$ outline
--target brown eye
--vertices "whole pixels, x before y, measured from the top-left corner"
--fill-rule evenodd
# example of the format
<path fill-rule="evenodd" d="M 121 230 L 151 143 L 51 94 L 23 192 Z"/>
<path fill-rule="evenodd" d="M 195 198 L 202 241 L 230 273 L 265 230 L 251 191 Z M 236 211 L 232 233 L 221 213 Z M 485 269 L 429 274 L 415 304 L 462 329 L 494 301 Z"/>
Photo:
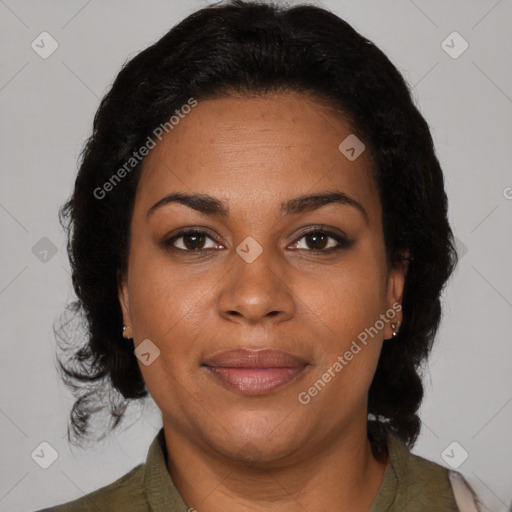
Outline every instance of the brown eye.
<path fill-rule="evenodd" d="M 305 236 L 305 240 L 306 240 L 310 248 L 316 250 L 320 250 L 325 249 L 328 243 L 329 236 L 323 233 L 315 232 L 316 233 L 311 233 Z"/>
<path fill-rule="evenodd" d="M 223 247 L 216 243 L 206 232 L 197 230 L 185 230 L 164 241 L 163 244 L 167 249 L 172 250 L 180 251 L 184 253 L 195 253 L 214 249 L 223 248 Z"/>
<path fill-rule="evenodd" d="M 181 237 L 183 240 L 183 244 L 187 249 L 191 250 L 202 249 L 205 244 L 206 237 L 202 234 L 192 233 L 193 234 L 188 234 Z"/>
<path fill-rule="evenodd" d="M 293 249 L 306 250 L 306 251 L 322 253 L 328 253 L 342 249 L 346 249 L 353 245 L 353 241 L 350 241 L 345 237 L 339 234 L 317 229 L 316 230 L 312 230 L 302 235 L 292 246 Z"/>

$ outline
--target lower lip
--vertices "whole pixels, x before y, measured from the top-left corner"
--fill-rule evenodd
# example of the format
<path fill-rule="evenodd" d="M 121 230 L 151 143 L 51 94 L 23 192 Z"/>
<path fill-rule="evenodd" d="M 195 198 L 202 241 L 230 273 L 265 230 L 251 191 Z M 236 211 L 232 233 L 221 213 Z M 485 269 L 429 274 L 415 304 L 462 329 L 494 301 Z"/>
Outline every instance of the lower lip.
<path fill-rule="evenodd" d="M 306 367 L 266 368 L 242 368 L 220 367 L 213 367 L 205 366 L 209 371 L 231 389 L 234 389 L 244 394 L 251 395 L 258 395 L 267 393 L 282 386 L 287 383 L 295 379 Z"/>

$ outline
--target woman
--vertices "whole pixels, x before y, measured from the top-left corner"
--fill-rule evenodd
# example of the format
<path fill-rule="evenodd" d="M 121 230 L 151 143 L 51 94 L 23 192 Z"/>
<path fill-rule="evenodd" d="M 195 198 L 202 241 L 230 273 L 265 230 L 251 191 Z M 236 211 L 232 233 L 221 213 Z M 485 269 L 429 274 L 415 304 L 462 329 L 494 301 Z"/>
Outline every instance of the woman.
<path fill-rule="evenodd" d="M 197 11 L 124 66 L 96 114 L 93 133 L 85 148 L 73 195 L 61 212 L 67 224 L 77 312 L 86 315 L 88 342 L 61 365 L 64 379 L 78 394 L 71 416 L 70 438 L 85 439 L 100 396 L 108 393 L 114 429 L 129 402 L 150 394 L 162 412 L 163 427 L 149 448 L 147 460 L 115 482 L 81 498 L 49 510 L 191 511 L 208 512 L 232 510 L 381 512 L 478 510 L 474 497 L 461 475 L 410 453 L 422 424 L 417 414 L 424 392 L 417 369 L 429 354 L 441 317 L 440 294 L 456 263 L 443 179 L 427 124 L 413 104 L 407 86 L 396 68 L 378 48 L 333 14 L 313 6 L 284 7 L 237 0 Z"/>

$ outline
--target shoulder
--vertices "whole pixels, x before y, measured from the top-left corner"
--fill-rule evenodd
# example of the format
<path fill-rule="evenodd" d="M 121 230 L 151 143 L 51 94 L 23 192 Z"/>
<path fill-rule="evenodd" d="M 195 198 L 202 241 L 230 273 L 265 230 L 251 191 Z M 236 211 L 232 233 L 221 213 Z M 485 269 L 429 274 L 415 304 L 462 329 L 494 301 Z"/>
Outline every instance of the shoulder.
<path fill-rule="evenodd" d="M 110 484 L 100 488 L 77 499 L 55 506 L 37 511 L 38 512 L 95 512 L 99 510 L 121 510 L 124 512 L 142 512 L 148 510 L 143 483 L 144 464 L 139 464 L 130 471 Z"/>
<path fill-rule="evenodd" d="M 475 495 L 461 474 L 411 452 L 399 438 L 390 433 L 389 440 L 390 464 L 395 474 L 397 482 L 397 490 L 396 499 L 399 504 L 397 510 L 426 511 L 432 510 L 452 512 L 479 512 L 478 501 Z"/>
<path fill-rule="evenodd" d="M 186 512 L 188 508 L 175 486 L 168 471 L 166 463 L 167 454 L 165 440 L 164 429 L 161 428 L 150 445 L 145 462 L 138 465 L 129 472 L 110 484 L 77 499 L 60 505 L 37 511 L 41 512 L 97 512 L 101 511 L 146 512 L 153 510 L 160 510 Z"/>

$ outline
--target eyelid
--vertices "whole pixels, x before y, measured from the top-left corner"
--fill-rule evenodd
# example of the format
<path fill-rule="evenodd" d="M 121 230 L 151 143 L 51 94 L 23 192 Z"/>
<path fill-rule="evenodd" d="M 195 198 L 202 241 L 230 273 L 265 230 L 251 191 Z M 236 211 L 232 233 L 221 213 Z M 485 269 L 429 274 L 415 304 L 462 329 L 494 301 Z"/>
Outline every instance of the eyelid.
<path fill-rule="evenodd" d="M 348 249 L 354 244 L 354 240 L 350 239 L 341 229 L 323 225 L 316 225 L 314 226 L 310 226 L 300 233 L 295 235 L 295 240 L 291 243 L 294 244 L 298 242 L 308 235 L 314 233 L 320 233 L 325 235 L 329 238 L 333 239 L 337 242 L 337 246 L 326 249 L 292 249 L 297 250 L 305 251 L 312 254 L 328 254 L 343 249 Z"/>
<path fill-rule="evenodd" d="M 197 227 L 192 227 L 180 229 L 175 233 L 167 236 L 163 238 L 162 245 L 168 250 L 173 250 L 178 251 L 181 253 L 199 254 L 208 251 L 217 250 L 221 249 L 208 248 L 204 249 L 192 250 L 181 249 L 174 246 L 174 242 L 188 235 L 198 234 L 199 235 L 204 235 L 218 245 L 224 246 L 223 244 L 218 242 L 215 238 L 210 232 L 207 228 L 196 226 Z"/>
<path fill-rule="evenodd" d="M 321 232 L 330 236 L 341 238 L 348 241 L 350 239 L 343 230 L 329 226 L 321 224 L 311 225 L 301 229 L 293 235 L 295 241 L 311 233 Z"/>

